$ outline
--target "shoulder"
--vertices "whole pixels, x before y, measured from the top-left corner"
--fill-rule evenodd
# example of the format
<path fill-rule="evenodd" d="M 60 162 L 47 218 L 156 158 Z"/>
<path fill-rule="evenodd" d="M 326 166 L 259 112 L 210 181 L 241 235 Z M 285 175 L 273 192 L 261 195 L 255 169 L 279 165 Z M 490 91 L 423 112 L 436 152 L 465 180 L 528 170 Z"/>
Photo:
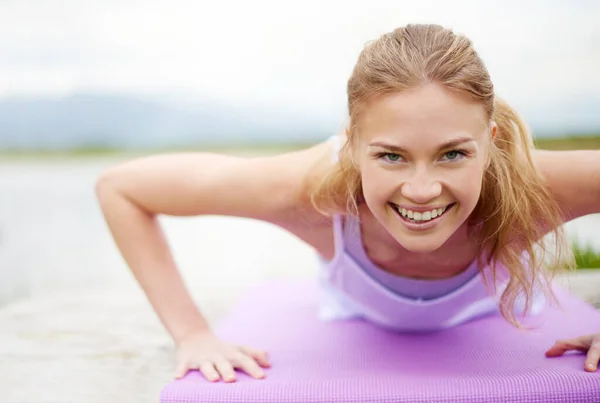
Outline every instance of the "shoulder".
<path fill-rule="evenodd" d="M 328 259 L 334 255 L 334 238 L 333 217 L 323 214 L 312 204 L 312 194 L 335 167 L 337 155 L 342 139 L 333 136 L 308 148 L 242 161 L 239 166 L 230 176 L 237 176 L 237 187 L 231 190 L 245 195 L 241 214 L 226 214 L 251 218 L 270 223 L 290 233 L 310 247 L 323 258 Z M 260 213 L 250 215 L 246 213 L 254 206 L 260 206 Z M 234 181 L 224 181 L 231 185 Z"/>
<path fill-rule="evenodd" d="M 245 194 L 256 196 L 263 201 L 246 200 L 246 203 L 257 203 L 272 209 L 272 213 L 261 217 L 254 217 L 292 230 L 299 225 L 309 225 L 321 222 L 325 218 L 312 206 L 311 199 L 312 193 L 334 166 L 333 157 L 335 153 L 336 143 L 332 137 L 328 139 L 306 148 L 278 154 L 255 158 L 244 159 L 233 173 L 239 176 L 238 186 L 242 189 L 252 189 Z"/>
<path fill-rule="evenodd" d="M 311 195 L 324 178 L 331 170 L 335 164 L 334 158 L 337 146 L 335 138 L 333 137 L 308 148 L 272 157 L 275 161 L 271 169 L 273 175 L 282 176 L 284 193 L 287 197 L 286 207 L 293 216 L 303 212 L 303 218 L 312 221 L 318 219 L 322 214 L 313 214 Z"/>
<path fill-rule="evenodd" d="M 534 161 L 545 180 L 550 191 L 564 213 L 566 221 L 589 214 L 600 213 L 600 150 L 576 150 L 560 151 L 534 150 L 533 155 Z"/>
<path fill-rule="evenodd" d="M 288 176 L 296 183 L 288 189 L 289 200 L 286 204 L 285 214 L 281 216 L 279 220 L 271 222 L 277 225 L 293 234 L 315 249 L 322 256 L 327 258 L 333 255 L 334 251 L 332 217 L 322 213 L 312 204 L 312 196 L 322 182 L 335 166 L 337 159 L 337 153 L 342 145 L 345 137 L 332 136 L 327 140 L 301 151 L 281 156 L 284 165 L 293 164 L 298 168 L 295 173 Z"/>

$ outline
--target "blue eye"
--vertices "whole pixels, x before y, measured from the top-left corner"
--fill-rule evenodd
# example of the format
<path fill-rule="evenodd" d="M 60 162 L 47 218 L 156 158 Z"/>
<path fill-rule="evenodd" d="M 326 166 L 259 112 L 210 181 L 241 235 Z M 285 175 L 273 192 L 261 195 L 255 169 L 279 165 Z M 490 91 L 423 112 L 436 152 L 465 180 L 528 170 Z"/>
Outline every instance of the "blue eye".
<path fill-rule="evenodd" d="M 465 155 L 465 153 L 459 150 L 451 150 L 453 151 L 446 152 L 443 156 L 447 158 L 445 159 L 452 161 L 460 159 L 460 157 L 464 157 Z"/>
<path fill-rule="evenodd" d="M 382 160 L 387 163 L 393 163 L 398 162 L 402 160 L 402 158 L 399 154 L 395 153 L 384 152 L 380 152 L 375 155 L 376 159 Z"/>
<path fill-rule="evenodd" d="M 385 153 L 384 155 L 387 159 L 388 161 L 392 162 L 396 162 L 400 160 L 401 158 L 399 154 L 389 153 Z"/>

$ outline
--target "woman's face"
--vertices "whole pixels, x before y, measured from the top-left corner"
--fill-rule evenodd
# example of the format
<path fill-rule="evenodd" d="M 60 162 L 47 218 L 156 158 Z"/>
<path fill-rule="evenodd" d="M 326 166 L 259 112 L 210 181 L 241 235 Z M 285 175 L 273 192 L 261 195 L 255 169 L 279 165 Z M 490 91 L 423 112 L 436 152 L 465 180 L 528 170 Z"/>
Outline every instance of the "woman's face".
<path fill-rule="evenodd" d="M 486 153 L 490 138 L 495 134 L 496 125 L 487 121 L 483 106 L 449 93 L 440 86 L 433 83 L 410 90 L 384 96 L 370 103 L 361 115 L 357 127 L 357 141 L 353 150 L 362 177 L 363 197 L 372 214 L 403 247 L 412 251 L 426 252 L 438 249 L 465 223 L 479 200 L 487 158 Z"/>

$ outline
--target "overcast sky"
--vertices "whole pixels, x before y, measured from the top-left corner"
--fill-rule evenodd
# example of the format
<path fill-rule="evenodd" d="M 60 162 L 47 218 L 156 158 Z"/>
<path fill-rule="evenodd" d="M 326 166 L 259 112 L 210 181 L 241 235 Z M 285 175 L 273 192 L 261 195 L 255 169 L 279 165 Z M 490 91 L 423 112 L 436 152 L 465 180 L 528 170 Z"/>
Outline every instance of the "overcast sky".
<path fill-rule="evenodd" d="M 90 90 L 106 92 L 189 94 L 207 94 L 230 101 L 289 105 L 313 111 L 344 106 L 346 81 L 364 43 L 396 27 L 412 22 L 435 22 L 469 35 L 486 63 L 499 93 L 518 105 L 529 105 L 535 102 L 598 96 L 600 92 L 600 1 L 511 0 L 495 1 L 456 0 L 448 1 L 387 0 L 341 1 L 313 0 L 290 1 L 240 0 L 191 1 L 181 0 L 64 0 L 0 0 L 0 96 L 27 94 L 65 94 Z"/>

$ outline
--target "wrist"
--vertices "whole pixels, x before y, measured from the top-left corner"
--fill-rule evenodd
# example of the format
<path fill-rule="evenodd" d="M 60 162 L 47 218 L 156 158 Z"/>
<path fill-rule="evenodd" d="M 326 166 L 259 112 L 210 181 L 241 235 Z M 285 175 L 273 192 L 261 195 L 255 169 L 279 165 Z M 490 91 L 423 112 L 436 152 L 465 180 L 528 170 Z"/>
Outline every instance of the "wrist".
<path fill-rule="evenodd" d="M 212 335 L 212 331 L 208 325 L 202 325 L 189 329 L 184 330 L 186 331 L 181 332 L 176 336 L 173 337 L 175 344 L 178 346 L 190 340 L 206 337 L 208 335 Z"/>

